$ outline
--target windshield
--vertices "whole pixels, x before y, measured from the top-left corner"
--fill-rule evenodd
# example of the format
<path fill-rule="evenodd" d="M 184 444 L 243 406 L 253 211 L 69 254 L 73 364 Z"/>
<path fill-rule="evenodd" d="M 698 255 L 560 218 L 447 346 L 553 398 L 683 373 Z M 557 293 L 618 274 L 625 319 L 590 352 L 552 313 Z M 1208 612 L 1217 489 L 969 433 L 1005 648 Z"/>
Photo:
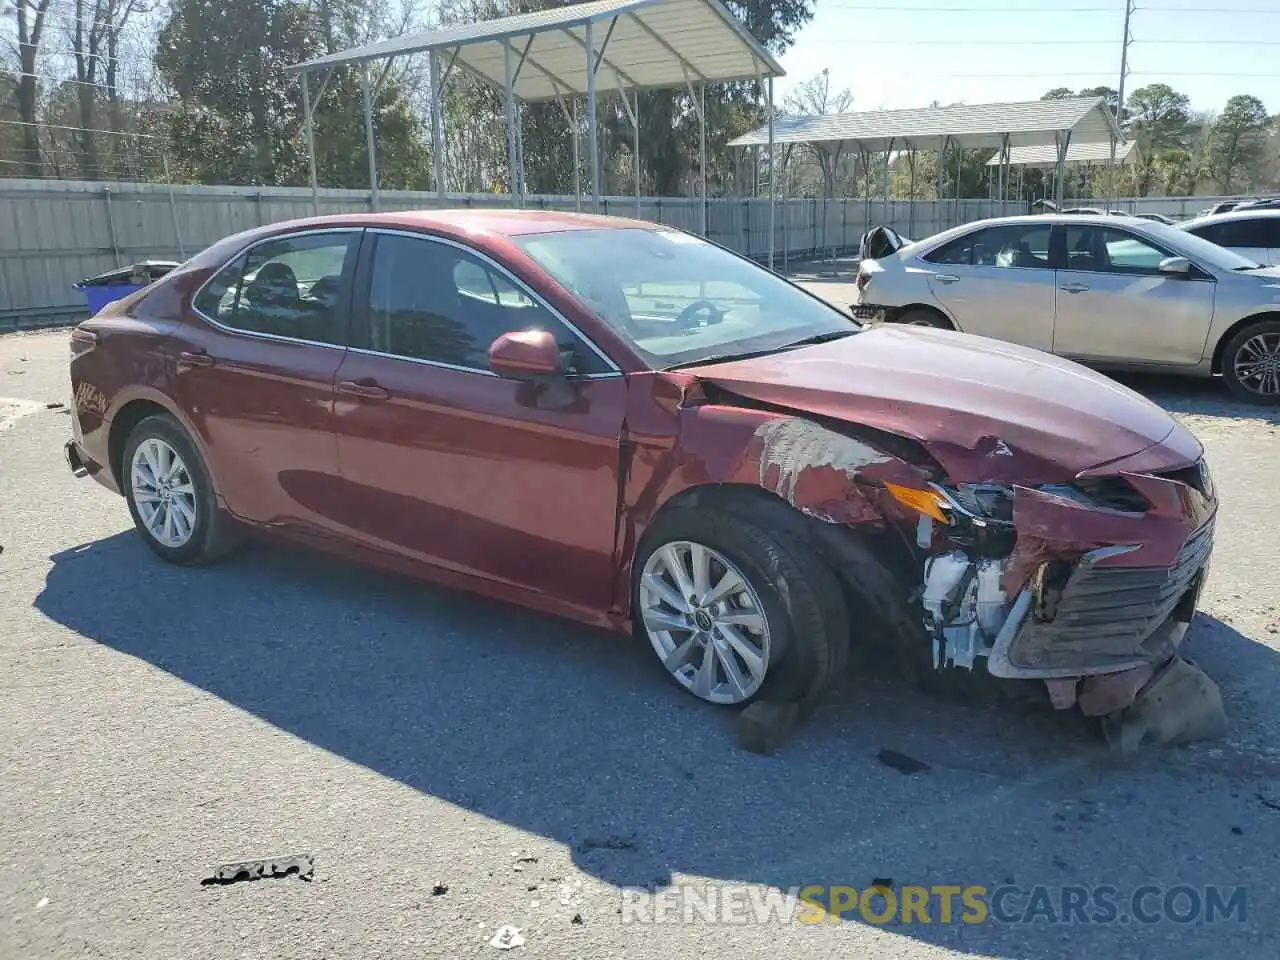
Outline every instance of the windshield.
<path fill-rule="evenodd" d="M 1163 242 L 1189 257 L 1196 259 L 1217 270 L 1230 271 L 1255 268 L 1259 266 L 1256 262 L 1243 257 L 1228 249 L 1188 232 L 1185 228 L 1188 222 L 1178 226 L 1171 226 L 1152 221 L 1145 224 L 1145 229 L 1152 238 Z"/>
<path fill-rule="evenodd" d="M 556 232 L 515 237 L 517 244 L 563 286 L 575 294 L 637 350 L 650 366 L 658 368 L 777 350 L 813 338 L 824 339 L 857 332 L 859 327 L 850 317 L 751 262 L 692 235 L 660 229 L 624 228 Z"/>

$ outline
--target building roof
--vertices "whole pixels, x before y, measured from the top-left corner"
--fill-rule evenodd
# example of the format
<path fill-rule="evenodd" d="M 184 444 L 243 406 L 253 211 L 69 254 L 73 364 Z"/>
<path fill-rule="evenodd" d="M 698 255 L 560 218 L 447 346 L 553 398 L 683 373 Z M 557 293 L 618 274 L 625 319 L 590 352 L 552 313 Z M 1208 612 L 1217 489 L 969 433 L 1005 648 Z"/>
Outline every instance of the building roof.
<path fill-rule="evenodd" d="M 563 95 L 581 95 L 587 91 L 586 25 L 592 22 L 597 52 L 604 50 L 596 71 L 596 92 L 681 87 L 687 83 L 739 81 L 786 75 L 780 65 L 717 0 L 596 0 L 537 12 L 437 29 L 389 39 L 317 58 L 291 68 L 296 71 L 362 63 L 431 50 L 441 51 L 445 63 L 451 62 L 499 88 L 505 88 L 504 46 L 510 42 L 515 96 L 525 101 L 547 100 Z"/>
<path fill-rule="evenodd" d="M 799 117 L 775 118 L 775 142 L 779 144 L 820 144 L 831 147 L 841 143 L 873 152 L 895 149 L 939 150 L 949 137 L 953 145 L 973 149 L 999 149 L 1006 134 L 1012 147 L 1055 145 L 1055 134 L 1070 130 L 1074 142 L 1108 142 L 1120 133 L 1103 97 L 972 105 L 960 105 Z M 730 142 L 730 146 L 751 146 L 768 144 L 768 128 L 762 127 Z"/>
<path fill-rule="evenodd" d="M 1057 158 L 1055 145 L 1045 145 L 1012 147 L 1009 152 L 1009 165 L 1015 166 L 1052 168 L 1056 166 Z M 1111 145 L 1109 141 L 1077 142 L 1073 139 L 1066 152 L 1065 163 L 1097 163 L 1106 165 L 1111 163 Z M 1115 143 L 1115 164 L 1140 163 L 1141 155 L 1135 140 Z M 998 166 L 1000 159 L 998 154 L 988 162 L 988 166 Z"/>

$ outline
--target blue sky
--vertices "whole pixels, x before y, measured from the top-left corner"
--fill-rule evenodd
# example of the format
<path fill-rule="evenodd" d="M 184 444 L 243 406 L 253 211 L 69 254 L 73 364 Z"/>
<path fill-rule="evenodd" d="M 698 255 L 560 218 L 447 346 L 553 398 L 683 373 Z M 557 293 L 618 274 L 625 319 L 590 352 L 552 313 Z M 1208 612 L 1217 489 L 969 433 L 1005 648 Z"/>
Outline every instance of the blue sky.
<path fill-rule="evenodd" d="M 816 0 L 816 14 L 781 61 L 788 74 L 777 86 L 778 101 L 796 83 L 829 66 L 833 90 L 846 87 L 853 93 L 855 111 L 926 106 L 932 101 L 978 103 L 1036 99 L 1049 88 L 1118 85 L 1125 0 L 880 0 Z M 1165 82 L 1191 97 L 1193 110 L 1218 109 L 1234 94 L 1249 93 L 1259 97 L 1273 114 L 1280 113 L 1280 0 L 1139 0 L 1131 24 L 1128 91 L 1152 82 Z"/>

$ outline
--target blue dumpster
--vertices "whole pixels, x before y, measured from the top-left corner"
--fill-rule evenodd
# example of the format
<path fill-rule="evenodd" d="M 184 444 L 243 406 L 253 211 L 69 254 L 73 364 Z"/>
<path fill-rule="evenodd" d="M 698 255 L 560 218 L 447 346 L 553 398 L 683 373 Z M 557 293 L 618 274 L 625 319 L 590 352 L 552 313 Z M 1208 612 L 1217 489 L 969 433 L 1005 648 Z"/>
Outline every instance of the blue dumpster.
<path fill-rule="evenodd" d="M 147 260 L 79 281 L 73 286 L 84 295 L 91 317 L 95 315 L 109 303 L 123 298 L 140 289 L 179 266 L 177 262 L 169 261 Z"/>

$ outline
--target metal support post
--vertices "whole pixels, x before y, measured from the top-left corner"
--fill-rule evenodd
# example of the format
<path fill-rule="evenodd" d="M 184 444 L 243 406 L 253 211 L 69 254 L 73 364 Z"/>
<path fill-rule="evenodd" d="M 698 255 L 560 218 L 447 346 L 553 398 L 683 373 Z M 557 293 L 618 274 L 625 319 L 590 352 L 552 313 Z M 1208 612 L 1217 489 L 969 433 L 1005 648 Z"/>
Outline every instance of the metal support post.
<path fill-rule="evenodd" d="M 596 78 L 594 22 L 588 19 L 585 28 L 587 67 L 587 133 L 589 140 L 589 154 L 592 213 L 598 213 L 600 205 L 600 162 L 597 129 Z"/>
<path fill-rule="evenodd" d="M 446 195 L 444 142 L 442 122 L 443 79 L 437 50 L 428 50 L 430 77 L 430 102 L 435 184 L 438 201 L 442 207 L 446 202 Z"/>
<path fill-rule="evenodd" d="M 377 173 L 375 142 L 373 123 L 373 107 L 368 64 L 364 63 L 362 67 L 361 80 L 368 158 L 370 189 L 370 202 L 371 208 L 375 213 L 380 211 L 380 197 Z"/>
<path fill-rule="evenodd" d="M 769 175 L 769 214 L 768 218 L 769 228 L 769 266 L 772 270 L 774 266 L 774 253 L 776 244 L 775 223 L 776 189 L 777 185 L 775 148 L 774 79 L 771 75 L 767 81 L 768 152 L 770 168 Z"/>
<path fill-rule="evenodd" d="M 516 127 L 517 121 L 513 85 L 513 72 L 514 68 L 510 39 L 503 40 L 504 80 L 504 102 L 508 159 L 509 188 L 513 205 L 517 207 L 522 206 L 522 186 L 519 181 L 520 174 Z"/>
<path fill-rule="evenodd" d="M 313 111 L 310 95 L 308 72 L 304 69 L 301 73 L 305 130 L 308 153 L 309 182 L 312 196 L 312 215 L 319 215 L 319 201 L 314 132 L 314 124 Z M 166 180 L 168 175 L 166 169 Z"/>

